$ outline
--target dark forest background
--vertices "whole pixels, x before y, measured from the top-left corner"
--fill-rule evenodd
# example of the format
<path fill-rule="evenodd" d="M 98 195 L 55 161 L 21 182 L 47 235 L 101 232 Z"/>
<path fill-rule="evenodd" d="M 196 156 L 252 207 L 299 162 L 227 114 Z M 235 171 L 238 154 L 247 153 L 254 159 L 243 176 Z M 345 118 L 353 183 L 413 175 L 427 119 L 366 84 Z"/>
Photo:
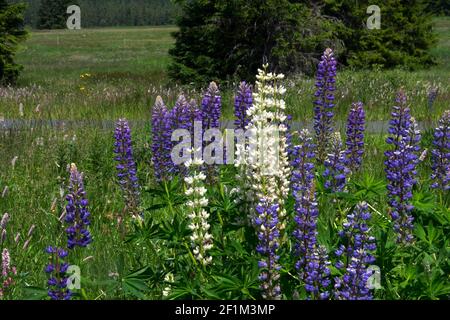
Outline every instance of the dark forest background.
<path fill-rule="evenodd" d="M 82 25 L 84 28 L 95 27 L 118 26 L 134 26 L 174 24 L 176 21 L 176 17 L 179 13 L 179 7 L 173 1 L 167 0 L 73 0 L 68 2 L 69 4 L 75 4 L 79 5 L 82 11 Z M 40 16 L 39 11 L 43 0 L 10 0 L 11 3 L 26 3 L 28 6 L 25 15 L 25 24 L 33 28 L 37 28 L 39 23 Z M 68 16 L 63 12 L 63 16 Z M 51 0 L 55 2 L 59 0 Z"/>
<path fill-rule="evenodd" d="M 82 23 L 84 27 L 128 26 L 158 25 L 175 24 L 177 17 L 181 14 L 181 9 L 176 0 L 70 0 L 69 3 L 79 5 L 82 9 Z M 43 0 L 9 0 L 10 3 L 27 3 L 27 8 L 25 14 L 25 21 L 26 25 L 37 29 L 39 22 L 39 11 Z M 450 15 L 450 0 L 430 0 L 428 6 L 429 11 L 437 15 Z M 61 0 L 49 0 L 55 2 Z"/>

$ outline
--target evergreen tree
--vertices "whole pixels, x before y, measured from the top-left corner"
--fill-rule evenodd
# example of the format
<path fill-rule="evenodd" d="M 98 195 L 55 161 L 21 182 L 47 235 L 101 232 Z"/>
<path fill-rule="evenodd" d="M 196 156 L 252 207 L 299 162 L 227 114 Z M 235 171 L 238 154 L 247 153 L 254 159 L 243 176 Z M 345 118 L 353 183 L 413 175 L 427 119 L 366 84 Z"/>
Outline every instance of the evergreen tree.
<path fill-rule="evenodd" d="M 439 15 L 450 15 L 450 1 L 448 0 L 433 0 L 435 1 L 430 1 L 428 5 L 428 10 L 433 13 Z"/>
<path fill-rule="evenodd" d="M 241 0 L 216 1 L 210 0 L 188 0 L 179 1 L 182 5 L 182 13 L 178 21 L 179 31 L 175 32 L 174 36 L 176 40 L 175 47 L 169 51 L 174 61 L 169 67 L 169 76 L 184 82 L 203 82 L 227 78 L 235 76 L 241 79 L 251 80 L 259 67 L 266 61 L 270 61 L 272 67 L 283 72 L 292 72 L 302 70 L 312 70 L 312 66 L 317 62 L 323 47 L 335 42 L 329 22 L 325 19 L 320 17 L 314 17 L 311 10 L 306 6 L 301 4 L 294 4 L 287 0 L 255 0 L 251 1 Z"/>
<path fill-rule="evenodd" d="M 337 37 L 343 41 L 345 48 L 345 53 L 338 59 L 342 63 L 359 68 L 371 67 L 376 65 L 389 68 L 401 65 L 412 68 L 421 65 L 428 65 L 434 63 L 429 51 L 436 41 L 433 33 L 431 15 L 427 10 L 428 1 L 422 0 L 387 0 L 379 1 L 378 5 L 381 10 L 381 29 L 368 30 L 366 23 L 368 18 L 367 9 L 370 5 L 376 5 L 378 1 L 368 0 L 317 0 L 313 1 L 307 0 L 297 2 L 306 2 L 314 5 L 321 14 L 335 17 L 340 23 L 336 28 Z"/>
<path fill-rule="evenodd" d="M 0 0 L 0 85 L 14 84 L 22 68 L 22 67 L 14 62 L 15 54 L 18 48 L 19 43 L 27 37 L 27 33 L 24 29 L 24 19 L 23 14 L 26 8 L 26 6 L 22 4 L 15 4 L 9 5 L 6 0 Z"/>
<path fill-rule="evenodd" d="M 66 24 L 68 17 L 67 10 L 68 6 L 72 5 L 77 3 L 71 0 L 41 0 L 38 14 L 39 18 L 37 28 L 40 29 L 61 29 L 66 28 Z"/>
<path fill-rule="evenodd" d="M 401 65 L 409 67 L 432 64 L 433 60 L 430 54 L 435 38 L 432 31 L 431 17 L 427 12 L 425 0 L 385 0 L 379 4 L 381 11 L 381 30 L 369 30 L 366 25 L 368 17 L 367 8 L 375 3 L 371 0 L 255 0 L 251 1 L 239 0 L 184 0 L 179 2 L 182 6 L 182 14 L 178 21 L 179 31 L 174 34 L 176 42 L 174 47 L 170 52 L 174 62 L 169 66 L 169 76 L 184 82 L 205 82 L 212 79 L 222 79 L 234 76 L 249 80 L 264 60 L 270 62 L 277 72 L 287 73 L 301 71 L 311 75 L 324 48 L 331 47 L 338 57 L 340 63 L 358 68 L 377 66 L 389 68 Z"/>

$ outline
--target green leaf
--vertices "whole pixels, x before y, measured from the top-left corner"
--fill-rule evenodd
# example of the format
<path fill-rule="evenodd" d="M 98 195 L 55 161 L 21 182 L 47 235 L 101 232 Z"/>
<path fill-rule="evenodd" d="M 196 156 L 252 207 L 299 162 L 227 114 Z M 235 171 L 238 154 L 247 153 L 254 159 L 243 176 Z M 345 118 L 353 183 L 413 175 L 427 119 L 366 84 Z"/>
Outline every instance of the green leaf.
<path fill-rule="evenodd" d="M 48 293 L 47 289 L 33 286 L 28 286 L 23 289 L 24 290 L 25 300 L 42 300 L 47 298 L 48 297 Z"/>
<path fill-rule="evenodd" d="M 134 296 L 141 299 L 145 299 L 145 292 L 147 292 L 149 288 L 147 282 L 150 278 L 152 274 L 150 267 L 146 266 L 130 273 L 122 279 L 123 287 L 125 292 Z"/>

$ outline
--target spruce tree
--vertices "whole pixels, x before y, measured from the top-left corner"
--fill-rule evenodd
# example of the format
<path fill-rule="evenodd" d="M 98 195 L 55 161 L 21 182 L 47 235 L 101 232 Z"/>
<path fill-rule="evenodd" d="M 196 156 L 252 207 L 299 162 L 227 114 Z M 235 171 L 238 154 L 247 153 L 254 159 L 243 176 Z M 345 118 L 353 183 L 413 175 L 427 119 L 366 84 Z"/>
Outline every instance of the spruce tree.
<path fill-rule="evenodd" d="M 371 0 L 306 0 L 297 2 L 313 3 L 321 15 L 332 16 L 341 22 L 335 31 L 338 38 L 342 40 L 345 47 L 344 54 L 338 58 L 341 63 L 358 68 L 365 68 L 373 66 L 379 66 L 387 68 L 398 66 L 405 66 L 411 68 L 432 64 L 433 60 L 430 51 L 436 40 L 432 28 L 432 17 L 427 9 L 428 1 L 422 0 L 384 0 L 379 2 Z M 368 30 L 366 23 L 368 18 L 367 7 L 376 4 L 381 8 L 381 29 Z"/>
<path fill-rule="evenodd" d="M 430 17 L 425 0 L 385 0 L 379 3 L 381 10 L 381 29 L 369 30 L 366 25 L 368 17 L 367 8 L 375 3 L 371 0 L 201 0 L 185 0 L 179 2 L 182 6 L 182 13 L 178 21 L 179 30 L 174 35 L 176 41 L 174 48 L 170 52 L 174 62 L 169 66 L 169 76 L 184 82 L 206 82 L 210 80 L 226 79 L 235 76 L 241 79 L 249 79 L 264 61 L 270 62 L 275 71 L 286 73 L 303 72 L 312 75 L 315 66 L 325 47 L 333 48 L 341 64 L 359 68 L 381 67 L 388 68 L 403 66 L 413 68 L 434 63 L 430 51 L 435 41 Z"/>
<path fill-rule="evenodd" d="M 182 13 L 178 20 L 179 31 L 175 32 L 174 36 L 176 40 L 175 47 L 169 51 L 173 59 L 173 63 L 169 67 L 169 76 L 184 82 L 195 82 L 204 83 L 211 80 L 228 79 L 235 77 L 241 79 L 252 80 L 258 68 L 265 62 L 270 62 L 272 67 L 275 71 L 288 72 L 311 70 L 324 47 L 335 40 L 326 20 L 312 15 L 312 11 L 307 6 L 300 4 L 294 4 L 287 0 L 229 0 L 225 1 L 205 0 L 178 1 L 182 4 Z"/>
<path fill-rule="evenodd" d="M 450 1 L 448 0 L 435 0 L 433 1 L 429 1 L 428 8 L 428 10 L 432 13 L 439 15 L 450 15 Z"/>
<path fill-rule="evenodd" d="M 5 85 L 14 84 L 16 81 L 22 68 L 23 67 L 14 62 L 14 58 L 20 42 L 26 39 L 27 33 L 24 29 L 24 17 L 23 17 L 26 6 L 22 4 L 11 4 L 10 6 L 6 0 L 0 0 L 0 85 Z"/>
<path fill-rule="evenodd" d="M 67 10 L 68 6 L 73 4 L 77 4 L 76 1 L 66 0 L 41 0 L 41 4 L 39 8 L 38 14 L 39 18 L 37 28 L 40 29 L 65 29 L 68 17 Z"/>

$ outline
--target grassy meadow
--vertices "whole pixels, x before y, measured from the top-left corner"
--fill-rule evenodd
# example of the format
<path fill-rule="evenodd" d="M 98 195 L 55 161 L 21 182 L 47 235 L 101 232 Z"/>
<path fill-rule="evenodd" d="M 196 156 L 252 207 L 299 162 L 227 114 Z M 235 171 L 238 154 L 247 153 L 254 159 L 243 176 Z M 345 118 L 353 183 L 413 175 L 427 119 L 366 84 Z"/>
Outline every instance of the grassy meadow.
<path fill-rule="evenodd" d="M 177 259 L 175 248 L 169 248 L 162 256 L 155 253 L 163 249 L 143 235 L 137 235 L 131 240 L 125 242 L 120 233 L 117 219 L 124 205 L 115 175 L 113 129 L 78 125 L 52 127 L 45 125 L 2 130 L 2 121 L 14 119 L 35 120 L 97 120 L 114 121 L 122 117 L 140 122 L 132 125 L 134 148 L 140 184 L 149 190 L 142 192 L 142 208 L 153 208 L 145 214 L 157 220 L 168 220 L 183 212 L 183 206 L 176 206 L 174 210 L 158 209 L 158 197 L 151 191 L 154 187 L 150 148 L 150 118 L 152 105 L 159 94 L 171 106 L 181 92 L 199 101 L 203 90 L 174 85 L 167 77 L 166 68 L 170 61 L 167 51 L 173 43 L 171 35 L 175 27 L 136 27 L 32 32 L 29 40 L 24 43 L 17 60 L 25 67 L 17 87 L 0 88 L 0 214 L 8 212 L 11 216 L 6 242 L 2 246 L 10 248 L 13 261 L 20 274 L 12 299 L 40 299 L 45 297 L 47 275 L 42 271 L 48 258 L 44 251 L 45 246 L 65 243 L 65 236 L 59 219 L 64 209 L 64 189 L 68 180 L 67 166 L 74 162 L 84 174 L 92 221 L 90 228 L 95 239 L 87 249 L 75 251 L 74 263 L 82 268 L 82 290 L 77 294 L 84 299 L 143 298 L 160 300 L 164 285 L 149 279 L 148 270 L 141 271 L 147 265 L 163 265 Z M 450 17 L 435 19 L 435 29 L 439 36 L 439 44 L 433 51 L 438 65 L 425 70 L 382 70 L 360 71 L 344 70 L 339 72 L 337 80 L 337 119 L 345 120 L 351 102 L 364 101 L 368 120 L 388 120 L 397 90 L 403 87 L 407 93 L 413 116 L 420 121 L 438 119 L 443 111 L 450 108 Z M 372 204 L 381 215 L 375 215 L 376 224 L 386 225 L 387 202 L 384 189 L 383 152 L 387 147 L 382 134 L 374 134 L 367 137 L 367 146 L 361 178 L 355 178 L 352 185 L 372 200 Z M 298 121 L 311 121 L 314 79 L 299 76 L 286 79 L 288 112 Z M 223 119 L 233 120 L 233 88 L 223 85 Z M 395 261 L 377 261 L 392 278 L 407 277 L 408 270 L 399 268 Z M 378 298 L 395 298 L 401 292 L 406 292 L 409 287 L 399 288 L 384 281 L 385 289 L 376 294 Z M 426 186 L 430 167 L 428 159 L 420 165 L 420 186 Z M 444 237 L 440 248 L 431 248 L 432 252 L 426 259 L 439 259 L 442 248 L 449 248 L 449 239 Z M 439 87 L 439 94 L 430 110 L 427 100 L 427 94 L 431 87 Z M 221 191 L 218 186 L 213 192 L 223 215 L 227 213 Z M 326 217 L 332 215 L 328 197 L 319 206 Z M 231 186 L 229 168 L 223 168 L 224 184 Z M 424 202 L 431 193 L 419 191 L 416 200 Z M 424 146 L 430 147 L 431 133 L 426 131 L 423 140 Z M 430 287 L 426 297 L 443 298 Z M 443 212 L 441 222 L 450 223 L 449 212 Z M 257 290 L 253 286 L 244 298 L 254 297 Z M 155 271 L 161 279 L 170 268 Z M 169 192 L 163 198 L 176 202 L 175 196 Z M 26 235 L 32 224 L 37 226 L 31 236 Z M 217 242 L 219 247 L 227 242 L 226 237 Z M 244 264 L 236 260 L 227 263 Z M 419 279 L 414 284 L 421 288 Z M 197 293 L 202 297 L 209 296 L 204 293 Z"/>

